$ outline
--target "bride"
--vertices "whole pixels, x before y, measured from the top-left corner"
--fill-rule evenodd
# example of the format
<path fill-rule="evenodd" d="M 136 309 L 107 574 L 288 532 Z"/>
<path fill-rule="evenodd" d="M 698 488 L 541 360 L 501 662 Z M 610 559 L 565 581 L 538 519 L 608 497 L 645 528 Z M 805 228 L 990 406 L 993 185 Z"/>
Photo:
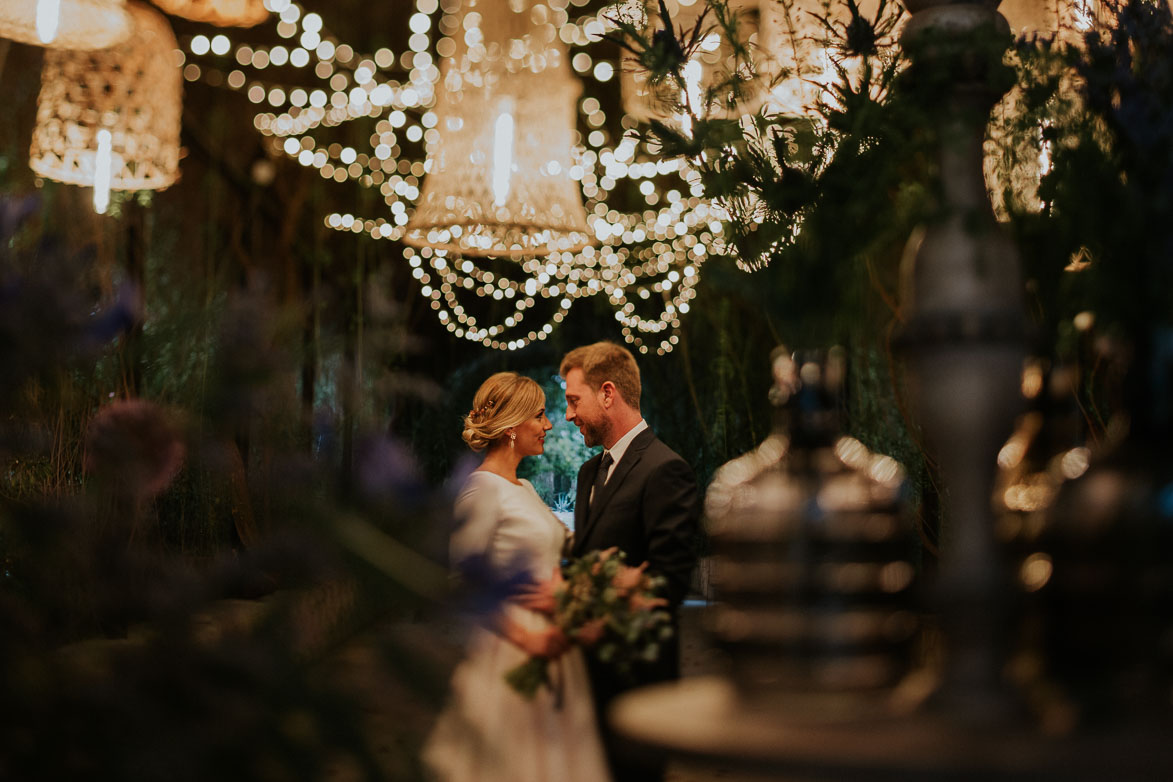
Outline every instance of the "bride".
<path fill-rule="evenodd" d="M 453 675 L 449 702 L 424 748 L 423 760 L 437 780 L 445 782 L 606 782 L 609 778 L 595 720 L 584 659 L 545 615 L 528 607 L 541 607 L 541 589 L 530 589 L 527 593 L 501 603 L 495 614 L 473 630 L 465 658 Z M 521 458 L 543 454 L 545 435 L 552 427 L 545 413 L 545 397 L 537 382 L 512 372 L 500 372 L 487 379 L 476 393 L 472 409 L 464 420 L 463 440 L 475 451 L 487 450 L 483 463 L 469 477 L 455 503 L 456 527 L 449 546 L 453 563 L 483 562 L 496 582 L 527 581 L 536 584 L 557 569 L 568 531 L 546 506 L 529 482 L 515 475 Z M 505 673 L 531 656 L 551 657 L 551 687 L 541 687 L 531 701 L 520 695 L 505 682 Z"/>

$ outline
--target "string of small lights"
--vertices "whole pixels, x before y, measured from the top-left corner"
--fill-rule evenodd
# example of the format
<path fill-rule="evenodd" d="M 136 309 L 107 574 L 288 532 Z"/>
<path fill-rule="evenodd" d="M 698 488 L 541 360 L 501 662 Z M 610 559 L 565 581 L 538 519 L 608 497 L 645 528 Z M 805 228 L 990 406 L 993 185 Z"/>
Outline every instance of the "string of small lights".
<path fill-rule="evenodd" d="M 607 117 L 598 98 L 588 95 L 579 101 L 580 117 L 588 129 L 573 152 L 572 178 L 580 183 L 588 212 L 588 225 L 600 244 L 576 254 L 558 253 L 513 264 L 518 274 L 493 273 L 472 260 L 429 248 L 404 248 L 404 255 L 438 319 L 451 334 L 496 349 L 514 350 L 547 337 L 579 298 L 604 294 L 614 310 L 624 338 L 641 352 L 668 353 L 677 343 L 681 316 L 687 313 L 705 260 L 721 249 L 722 210 L 702 200 L 698 173 L 678 160 L 658 160 L 630 134 L 608 146 Z M 322 178 L 378 190 L 391 214 L 367 219 L 334 211 L 323 218 L 328 228 L 396 241 L 402 238 L 427 169 L 426 152 L 439 139 L 434 105 L 439 69 L 433 55 L 450 56 L 457 46 L 459 0 L 416 0 L 416 11 L 408 17 L 408 48 L 397 56 L 388 47 L 364 56 L 326 30 L 322 18 L 290 0 L 265 0 L 276 19 L 277 34 L 290 43 L 267 47 L 232 42 L 225 33 L 192 36 L 183 43 L 194 58 L 184 63 L 184 78 L 241 92 L 261 108 L 254 117 L 255 129 L 271 140 L 274 150 L 318 171 Z M 548 0 L 549 19 L 565 44 L 582 48 L 599 41 L 608 28 L 594 13 L 569 19 L 569 6 L 584 6 L 588 0 Z M 367 152 L 348 145 L 319 142 L 314 135 L 363 117 L 377 119 Z M 616 78 L 616 64 L 580 49 L 569 59 L 573 70 L 601 86 Z M 461 293 L 512 303 L 514 310 L 494 325 L 481 325 L 460 300 Z M 625 213 L 608 205 L 625 180 L 637 189 L 648 209 Z M 322 86 L 312 87 L 263 78 L 273 66 L 310 74 Z M 525 329 L 539 299 L 550 300 L 554 309 L 543 326 Z M 636 128 L 636 120 L 624 115 L 619 124 L 625 133 Z M 408 78 L 396 79 L 391 71 L 397 66 Z"/>

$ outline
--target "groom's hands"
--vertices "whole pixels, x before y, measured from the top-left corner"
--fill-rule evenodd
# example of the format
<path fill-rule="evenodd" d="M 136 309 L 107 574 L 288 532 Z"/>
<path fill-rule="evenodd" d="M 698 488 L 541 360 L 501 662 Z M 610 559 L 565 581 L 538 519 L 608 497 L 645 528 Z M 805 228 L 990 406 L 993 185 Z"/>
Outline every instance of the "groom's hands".
<path fill-rule="evenodd" d="M 549 616 L 553 616 L 556 606 L 556 592 L 564 582 L 560 568 L 555 566 L 550 579 L 521 587 L 520 591 L 513 597 L 514 602 L 526 609 Z"/>

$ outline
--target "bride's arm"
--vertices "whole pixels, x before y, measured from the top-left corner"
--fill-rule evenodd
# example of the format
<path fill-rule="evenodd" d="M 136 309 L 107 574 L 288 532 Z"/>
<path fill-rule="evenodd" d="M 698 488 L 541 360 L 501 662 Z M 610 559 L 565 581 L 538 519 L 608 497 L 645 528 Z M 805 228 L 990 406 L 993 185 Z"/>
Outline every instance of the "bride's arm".
<path fill-rule="evenodd" d="M 556 593 L 563 582 L 560 566 L 555 566 L 551 578 L 521 587 L 516 595 L 512 598 L 514 602 L 524 608 L 552 617 L 556 608 Z"/>
<path fill-rule="evenodd" d="M 491 555 L 492 540 L 501 518 L 500 503 L 495 484 L 491 481 L 471 479 L 456 499 L 453 511 L 454 524 L 449 543 L 449 551 L 452 563 L 458 567 L 467 559 L 489 559 Z"/>

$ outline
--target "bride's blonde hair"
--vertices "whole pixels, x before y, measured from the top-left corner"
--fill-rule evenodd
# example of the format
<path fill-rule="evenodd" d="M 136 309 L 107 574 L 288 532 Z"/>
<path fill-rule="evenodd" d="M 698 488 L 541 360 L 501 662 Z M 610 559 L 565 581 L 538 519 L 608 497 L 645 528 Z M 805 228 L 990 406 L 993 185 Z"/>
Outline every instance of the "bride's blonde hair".
<path fill-rule="evenodd" d="M 502 437 L 507 430 L 520 424 L 537 414 L 545 405 L 544 393 L 536 381 L 513 372 L 499 372 L 489 377 L 480 387 L 474 397 L 472 408 L 464 418 L 462 438 L 474 452 L 484 450 Z"/>

